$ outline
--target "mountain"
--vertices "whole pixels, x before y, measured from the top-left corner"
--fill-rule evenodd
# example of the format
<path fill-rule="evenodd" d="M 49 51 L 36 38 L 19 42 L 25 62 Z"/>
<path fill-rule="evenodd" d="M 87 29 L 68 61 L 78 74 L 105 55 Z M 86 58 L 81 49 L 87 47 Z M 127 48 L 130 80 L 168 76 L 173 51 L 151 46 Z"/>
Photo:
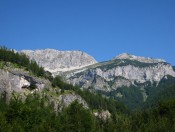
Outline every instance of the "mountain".
<path fill-rule="evenodd" d="M 101 118 L 101 114 L 105 116 L 105 113 L 111 115 L 108 111 L 110 108 L 110 112 L 115 111 L 125 111 L 125 106 L 117 101 L 106 99 L 99 95 L 94 94 L 86 90 L 83 90 L 76 86 L 76 87 L 63 81 L 61 77 L 58 76 L 54 77 L 48 71 L 44 71 L 44 69 L 37 64 L 34 60 L 30 60 L 24 53 L 20 53 L 5 47 L 0 47 L 0 103 L 5 101 L 7 104 L 22 100 L 24 103 L 28 98 L 33 100 L 37 99 L 39 105 L 42 101 L 42 106 L 50 106 L 55 112 L 57 114 L 61 112 L 71 105 L 75 101 L 81 105 L 85 109 L 89 109 L 99 111 L 95 114 Z M 113 106 L 108 105 L 113 103 Z M 28 103 L 31 101 L 30 99 Z M 105 110 L 104 112 L 103 114 L 103 110 Z M 1 123 L 0 126 L 1 128 Z"/>
<path fill-rule="evenodd" d="M 13 50 L 9 50 L 3 46 L 0 49 L 0 116 L 0 131 L 4 132 L 9 131 L 79 131 L 137 131 L 175 131 L 175 122 L 174 124 L 175 116 L 175 80 L 171 65 L 161 60 L 149 60 L 148 64 L 143 57 L 141 60 L 133 60 L 133 55 L 129 55 L 129 58 L 115 58 L 109 61 L 98 63 L 78 69 L 61 73 L 62 77 L 58 76 L 54 77 L 47 71 L 46 71 L 34 61 L 29 59 L 25 54 L 18 53 Z M 68 84 L 62 80 L 63 76 L 68 79 L 78 74 L 78 72 L 83 75 L 88 70 L 90 72 L 98 68 L 103 72 L 120 67 L 130 66 L 143 70 L 145 68 L 152 69 L 156 69 L 155 73 L 161 73 L 160 78 L 155 80 L 142 83 L 134 81 L 132 85 L 119 87 L 114 90 L 109 90 L 97 89 L 92 85 L 90 89 L 82 88 Z M 97 72 L 92 73 L 94 74 L 88 73 L 90 74 L 89 79 L 94 76 L 94 86 L 98 79 Z M 141 110 L 137 109 L 137 103 L 142 103 L 143 96 L 145 100 L 144 106 Z M 128 77 L 132 75 L 124 76 L 120 77 L 115 77 L 117 79 Z M 128 109 L 122 102 L 123 102 L 133 109 Z M 116 74 L 111 74 L 110 79 Z M 127 69 L 123 68 L 126 74 Z M 100 77 L 105 79 L 105 75 Z M 161 69 L 164 69 L 164 75 Z M 135 76 L 136 73 L 131 73 Z M 131 111 L 131 110 L 135 109 L 135 111 Z"/>
<path fill-rule="evenodd" d="M 38 50 L 34 51 L 26 50 L 20 51 L 30 57 L 30 59 L 34 59 L 39 65 L 44 67 L 44 69 L 50 71 L 54 76 L 58 75 L 62 76 L 64 80 L 70 84 L 76 85 L 81 87 L 85 89 L 89 89 L 91 92 L 95 92 L 100 93 L 103 95 L 125 103 L 125 104 L 131 108 L 138 107 L 145 103 L 149 98 L 153 98 L 159 90 L 161 90 L 161 86 L 162 82 L 168 82 L 170 77 L 175 78 L 175 73 L 174 68 L 172 65 L 161 59 L 156 59 L 137 56 L 126 53 L 121 54 L 108 61 L 97 63 L 94 58 L 81 51 L 59 51 L 51 49 L 47 49 L 45 50 Z M 172 84 L 175 81 L 171 81 Z"/>
<path fill-rule="evenodd" d="M 29 59 L 34 59 L 40 66 L 44 67 L 45 70 L 50 72 L 54 75 L 58 75 L 61 72 L 69 71 L 72 70 L 79 69 L 83 67 L 97 63 L 97 61 L 91 56 L 84 52 L 80 51 L 62 51 L 51 49 L 47 49 L 43 50 L 36 50 L 34 51 L 30 50 L 26 50 L 18 51 L 24 53 L 28 56 L 31 58 Z"/>
<path fill-rule="evenodd" d="M 64 77 L 67 82 L 74 85 L 78 85 L 84 88 L 91 90 L 91 91 L 100 93 L 108 97 L 113 98 L 120 101 L 124 103 L 129 107 L 133 109 L 142 106 L 149 98 L 153 98 L 161 90 L 163 86 L 166 87 L 165 85 L 162 86 L 162 82 L 168 85 L 168 81 L 171 80 L 172 85 L 175 81 L 175 80 L 169 78 L 175 78 L 175 72 L 171 64 L 168 63 L 163 60 L 159 59 L 154 59 L 136 56 L 124 53 L 116 57 L 111 60 L 95 64 L 78 70 L 70 71 L 64 73 Z"/>

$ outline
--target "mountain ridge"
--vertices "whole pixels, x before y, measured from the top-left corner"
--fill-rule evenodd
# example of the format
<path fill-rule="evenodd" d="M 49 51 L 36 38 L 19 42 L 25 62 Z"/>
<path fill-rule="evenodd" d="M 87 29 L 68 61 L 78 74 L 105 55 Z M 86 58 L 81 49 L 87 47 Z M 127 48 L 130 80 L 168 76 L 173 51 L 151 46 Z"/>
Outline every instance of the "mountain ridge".
<path fill-rule="evenodd" d="M 125 96 L 133 98 L 137 98 L 132 96 L 130 93 L 134 91 L 133 96 L 139 96 L 142 103 L 146 101 L 149 97 L 149 93 L 147 92 L 147 88 L 154 88 L 159 90 L 159 85 L 162 80 L 169 80 L 169 76 L 175 79 L 175 73 L 174 68 L 172 65 L 161 59 L 155 59 L 148 57 L 142 57 L 133 55 L 126 53 L 124 53 L 117 56 L 110 60 L 102 62 L 97 63 L 96 61 L 87 65 L 84 65 L 81 67 L 71 69 L 70 58 L 75 58 L 75 62 L 80 61 L 76 54 L 72 54 L 68 56 L 67 60 L 63 59 L 61 63 L 64 63 L 64 61 L 68 61 L 69 66 L 69 70 L 63 70 L 60 72 L 52 72 L 52 75 L 58 75 L 62 77 L 67 83 L 82 87 L 84 89 L 89 89 L 92 91 L 101 93 L 105 96 L 110 97 L 113 95 L 112 97 L 116 99 L 120 99 L 125 102 L 129 102 Z M 54 67 L 54 63 L 49 58 L 43 60 L 47 63 Z M 53 56 L 51 51 L 56 51 L 49 49 L 49 53 L 44 55 L 50 55 L 54 58 L 57 56 Z M 83 61 L 87 62 L 86 59 L 90 59 L 85 57 Z M 66 53 L 62 57 L 67 54 Z M 37 60 L 37 58 L 34 59 Z M 134 104 L 137 102 L 133 103 Z"/>
<path fill-rule="evenodd" d="M 140 83 L 144 83 L 148 81 L 152 83 L 155 82 L 158 84 L 161 79 L 165 76 L 170 75 L 174 77 L 175 77 L 175 75 L 174 68 L 168 63 L 164 60 L 160 59 L 153 59 L 149 57 L 142 57 L 133 55 L 126 53 L 120 54 L 112 59 L 108 61 L 98 63 L 94 58 L 87 54 L 81 51 L 60 51 L 53 49 L 46 49 L 44 50 L 34 50 L 36 51 L 28 50 L 23 50 L 20 52 L 24 53 L 29 56 L 30 59 L 35 59 L 36 62 L 40 65 L 44 67 L 44 69 L 49 71 L 54 75 L 63 75 L 69 83 L 76 85 L 80 83 L 83 84 L 82 81 L 85 83 L 91 83 L 85 87 L 89 86 L 94 83 L 92 82 L 87 82 L 90 81 L 86 79 L 89 75 L 87 74 L 91 73 L 93 75 L 97 75 L 104 81 L 110 81 L 114 80 L 115 77 L 122 77 L 126 80 L 121 79 L 119 83 L 117 80 L 119 86 L 115 85 L 116 88 L 123 85 L 124 86 L 136 85 L 135 84 L 135 82 Z M 83 77 L 82 79 L 78 79 L 75 83 L 75 79 L 79 74 L 84 74 L 84 78 L 82 75 L 78 77 Z M 82 60 L 84 65 L 79 65 Z M 106 86 L 109 88 L 112 86 Z M 64 59 L 59 59 L 62 57 Z M 87 63 L 90 61 L 92 63 Z M 121 84 L 120 82 L 123 82 L 122 85 Z M 104 84 L 104 82 L 102 83 L 100 84 Z M 63 66 L 64 64 L 64 67 L 60 67 Z M 56 57 L 61 57 L 59 58 Z M 73 78 L 74 80 L 71 79 Z M 128 80 L 127 82 L 125 81 Z"/>
<path fill-rule="evenodd" d="M 79 69 L 92 65 L 99 63 L 107 62 L 111 60 L 121 59 L 122 60 L 134 60 L 145 63 L 156 63 L 163 62 L 167 63 L 165 60 L 161 59 L 156 59 L 149 57 L 143 57 L 134 55 L 127 53 L 122 53 L 116 56 L 111 59 L 106 61 L 98 62 L 95 59 L 95 58 L 88 54 L 82 51 L 78 50 L 59 50 L 47 48 L 47 49 L 28 50 L 24 50 L 18 51 L 18 52 L 26 54 L 30 59 L 34 59 L 39 65 L 44 67 L 45 69 L 46 70 L 50 72 L 55 74 L 56 75 L 60 73 L 58 72 L 65 72 L 73 70 Z M 77 55 L 75 54 L 80 54 L 84 55 L 84 58 L 82 59 L 77 57 L 76 60 L 81 59 L 81 61 L 87 61 L 87 63 L 85 62 L 85 64 L 81 64 L 79 61 L 79 63 L 72 66 L 67 63 L 68 66 L 66 66 L 66 64 L 61 65 L 57 65 L 56 70 L 54 70 L 49 67 L 48 66 L 48 69 L 46 65 L 50 65 L 51 64 L 40 64 L 44 62 L 42 60 L 45 56 L 45 62 L 49 63 L 53 63 L 52 59 L 53 60 L 55 57 L 55 60 L 58 56 L 56 55 L 59 54 L 60 52 L 62 58 L 63 57 L 67 55 L 65 54 L 70 54 L 70 56 L 67 56 L 66 59 L 71 62 L 71 57 L 75 56 Z M 56 60 L 53 61 L 60 61 L 58 59 Z M 61 62 L 60 64 L 63 63 L 65 62 Z M 52 56 L 55 55 L 57 56 Z M 51 56 L 53 57 L 48 57 Z M 57 54 L 55 54 L 56 52 Z M 72 53 L 72 56 L 71 55 Z"/>
<path fill-rule="evenodd" d="M 136 60 L 141 62 L 150 63 L 167 62 L 165 60 L 161 59 L 154 59 L 150 57 L 143 57 L 134 55 L 127 53 L 124 53 L 120 54 L 112 59 L 123 59 Z"/>

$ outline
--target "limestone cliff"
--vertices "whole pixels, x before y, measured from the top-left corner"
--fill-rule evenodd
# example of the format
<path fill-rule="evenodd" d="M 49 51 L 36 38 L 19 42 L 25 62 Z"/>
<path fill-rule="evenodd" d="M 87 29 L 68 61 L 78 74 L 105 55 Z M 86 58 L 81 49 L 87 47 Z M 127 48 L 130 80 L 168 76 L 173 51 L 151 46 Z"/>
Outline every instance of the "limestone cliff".
<path fill-rule="evenodd" d="M 132 57 L 128 58 L 128 55 L 123 54 L 116 58 L 112 60 L 106 62 L 98 63 L 92 66 L 87 67 L 82 69 L 70 72 L 65 73 L 65 77 L 68 82 L 73 84 L 74 85 L 79 85 L 85 88 L 92 87 L 97 90 L 107 91 L 111 91 L 123 86 L 127 86 L 128 87 L 132 85 L 136 86 L 142 84 L 149 82 L 152 84 L 155 83 L 158 85 L 162 78 L 166 77 L 168 75 L 175 77 L 175 73 L 172 66 L 164 61 L 159 59 L 153 59 L 141 57 Z M 134 55 L 129 55 L 132 56 Z"/>

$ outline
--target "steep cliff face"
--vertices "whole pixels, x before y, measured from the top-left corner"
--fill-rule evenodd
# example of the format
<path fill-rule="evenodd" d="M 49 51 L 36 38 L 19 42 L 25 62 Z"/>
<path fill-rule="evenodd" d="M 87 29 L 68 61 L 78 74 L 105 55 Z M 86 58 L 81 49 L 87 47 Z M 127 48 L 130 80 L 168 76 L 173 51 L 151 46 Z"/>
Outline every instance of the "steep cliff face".
<path fill-rule="evenodd" d="M 23 53 L 24 53 L 30 57 L 30 59 L 34 59 L 40 66 L 44 67 L 44 69 L 50 72 L 54 75 L 56 75 L 60 73 L 61 72 L 69 71 L 72 70 L 79 69 L 83 67 L 97 63 L 97 62 L 93 57 L 89 55 L 84 52 L 80 51 L 60 51 L 52 49 L 46 49 L 44 50 L 34 50 L 36 51 L 29 50 L 25 50 L 19 51 Z"/>
<path fill-rule="evenodd" d="M 51 85 L 48 80 L 43 79 L 31 76 L 28 72 L 22 69 L 16 68 L 9 68 L 8 66 L 8 69 L 0 69 L 0 94 L 4 95 L 7 102 L 10 100 L 13 92 L 17 93 L 23 98 L 21 99 L 25 99 L 27 95 L 34 92 L 35 91 L 41 91 L 46 87 L 50 87 Z"/>
<path fill-rule="evenodd" d="M 76 71 L 70 72 L 65 74 L 65 77 L 68 82 L 73 84 L 75 85 L 79 85 L 85 88 L 92 87 L 97 90 L 107 91 L 111 91 L 123 86 L 127 86 L 128 87 L 132 85 L 135 86 L 142 84 L 144 85 L 145 83 L 150 82 L 151 84 L 155 83 L 158 85 L 162 78 L 166 77 L 168 75 L 175 77 L 175 73 L 172 66 L 164 61 L 159 59 L 153 59 L 141 57 L 136 57 L 135 55 L 133 60 L 133 55 L 129 55 L 129 57 L 125 54 L 123 54 L 110 61 L 97 64 L 80 70 L 81 71 Z"/>

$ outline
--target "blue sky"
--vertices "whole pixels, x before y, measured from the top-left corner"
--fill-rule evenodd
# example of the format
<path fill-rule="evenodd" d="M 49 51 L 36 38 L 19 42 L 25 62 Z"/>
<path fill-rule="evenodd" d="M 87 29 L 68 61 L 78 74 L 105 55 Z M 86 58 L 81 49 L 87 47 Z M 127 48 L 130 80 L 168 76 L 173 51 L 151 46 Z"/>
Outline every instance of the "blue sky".
<path fill-rule="evenodd" d="M 93 56 L 98 61 L 108 60 L 121 53 L 125 52 L 136 55 L 157 58 L 162 58 L 175 65 L 175 0 L 0 0 L 0 45 L 6 45 L 7 47 L 19 50 L 24 49 L 38 49 L 53 48 L 59 50 L 82 50 Z"/>

